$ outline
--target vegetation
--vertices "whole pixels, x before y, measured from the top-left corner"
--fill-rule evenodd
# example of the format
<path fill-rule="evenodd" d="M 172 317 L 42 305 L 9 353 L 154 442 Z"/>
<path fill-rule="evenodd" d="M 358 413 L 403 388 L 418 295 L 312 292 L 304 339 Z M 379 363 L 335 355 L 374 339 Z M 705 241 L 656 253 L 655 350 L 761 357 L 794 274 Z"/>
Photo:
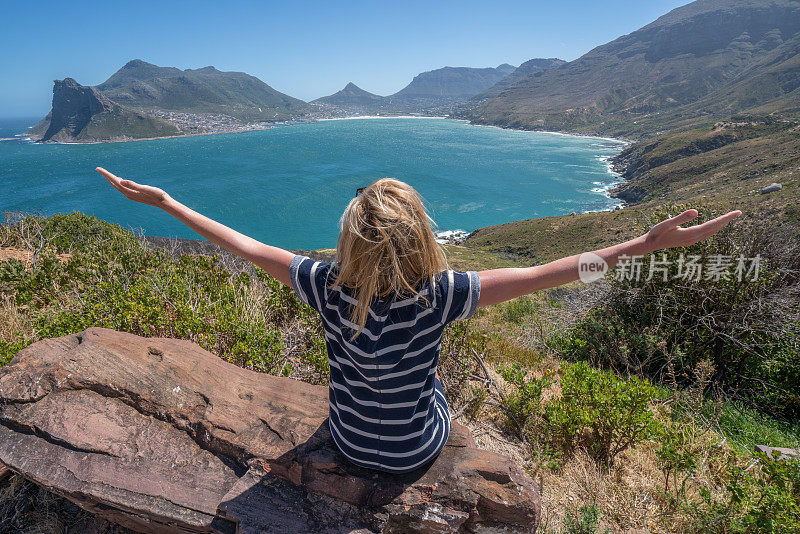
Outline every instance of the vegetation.
<path fill-rule="evenodd" d="M 637 378 L 621 379 L 610 373 L 590 367 L 585 361 L 566 365 L 561 378 L 561 397 L 547 405 L 546 418 L 554 436 L 561 440 L 564 447 L 572 449 L 581 441 L 585 441 L 591 454 L 604 464 L 610 466 L 621 452 L 655 435 L 656 428 L 654 414 L 650 409 L 650 403 L 657 400 L 656 390 L 648 383 Z"/>
<path fill-rule="evenodd" d="M 717 388 L 727 395 L 772 413 L 794 418 L 800 416 L 800 398 L 797 387 L 800 382 L 800 365 L 795 357 L 800 349 L 800 299 L 800 242 L 791 236 L 748 232 L 744 234 L 729 229 L 710 239 L 686 248 L 657 253 L 643 259 L 641 276 L 614 277 L 609 295 L 584 320 L 556 342 L 566 358 L 585 360 L 622 372 L 647 376 L 660 383 L 677 382 L 682 385 L 695 383 L 698 368 L 704 360 L 712 363 L 714 371 L 708 387 Z M 707 269 L 694 275 L 686 266 L 692 256 Z M 652 221 L 663 219 L 666 209 L 653 213 Z M 727 268 L 715 273 L 714 263 Z M 713 217 L 713 213 L 704 212 L 702 219 Z"/>
<path fill-rule="evenodd" d="M 502 394 L 487 387 L 482 410 L 471 409 L 471 418 L 490 417 L 522 441 L 530 470 L 542 480 L 546 531 L 560 532 L 586 522 L 591 532 L 646 526 L 654 531 L 703 532 L 796 532 L 796 509 L 800 503 L 793 466 L 754 454 L 756 444 L 800 448 L 800 425 L 797 412 L 798 368 L 798 297 L 797 232 L 793 224 L 759 224 L 750 219 L 701 244 L 642 258 L 643 276 L 638 280 L 610 275 L 603 281 L 589 285 L 577 284 L 522 298 L 478 314 L 476 328 L 489 332 L 484 357 L 501 362 L 498 371 Z M 618 241 L 613 229 L 630 223 L 632 233 L 640 233 L 654 221 L 683 208 L 672 204 L 655 210 L 650 203 L 630 210 L 526 221 L 481 230 L 467 240 L 466 246 L 508 252 L 548 261 L 546 235 L 574 253 Z M 729 276 L 702 278 L 690 283 L 675 277 L 680 257 L 698 256 L 706 266 L 721 254 L 733 257 Z M 747 263 L 741 280 L 734 274 L 739 257 L 758 257 L 762 259 L 757 275 Z M 665 280 L 658 271 L 647 281 L 650 260 L 665 260 L 672 265 Z M 701 208 L 701 222 L 726 209 L 720 203 Z M 509 249 L 508 244 L 524 244 L 527 229 L 531 249 Z M 630 444 L 614 456 L 615 444 Z"/>
<path fill-rule="evenodd" d="M 564 534 L 594 534 L 599 531 L 600 513 L 597 506 L 593 504 L 588 506 L 584 505 L 574 511 L 568 511 L 565 517 L 562 532 Z"/>
<path fill-rule="evenodd" d="M 212 67 L 182 70 L 172 67 L 161 67 L 139 60 L 131 60 L 104 82 L 97 86 L 98 90 L 113 101 L 126 106 L 144 109 L 157 109 L 182 112 L 201 113 L 217 113 L 231 116 L 246 122 L 285 120 L 308 110 L 307 103 L 279 92 L 257 78 L 241 72 L 222 72 Z M 143 91 L 138 88 L 145 83 L 151 90 Z"/>
<path fill-rule="evenodd" d="M 774 181 L 783 184 L 788 190 L 774 195 L 787 204 L 792 197 L 792 188 L 797 186 L 796 169 L 800 162 L 798 133 L 800 126 L 796 120 L 783 120 L 770 116 L 740 115 L 702 128 L 679 132 L 672 132 L 649 141 L 630 146 L 613 159 L 624 169 L 623 174 L 627 182 L 619 188 L 619 195 L 626 200 L 640 202 L 653 200 L 677 202 L 700 197 L 711 203 L 728 202 L 734 199 L 754 207 L 760 206 L 766 200 L 758 193 L 762 187 Z"/>
<path fill-rule="evenodd" d="M 191 340 L 231 362 L 250 369 L 284 375 L 293 373 L 315 382 L 327 381 L 327 360 L 313 312 L 297 300 L 289 289 L 256 268 L 226 270 L 218 258 L 203 256 L 172 256 L 165 250 L 151 250 L 133 235 L 119 227 L 82 214 L 76 213 L 49 217 L 11 215 L 0 229 L 0 247 L 32 248 L 36 253 L 27 261 L 12 258 L 0 264 L 0 293 L 4 306 L 0 324 L 0 361 L 7 362 L 21 347 L 43 338 L 62 336 L 95 325 L 146 336 L 178 337 Z"/>
<path fill-rule="evenodd" d="M 787 532 L 797 521 L 798 489 L 796 465 L 753 455 L 753 443 L 800 447 L 800 425 L 771 418 L 754 410 L 742 389 L 716 377 L 714 361 L 704 343 L 720 333 L 712 328 L 683 325 L 684 336 L 667 349 L 662 338 L 679 327 L 646 323 L 646 300 L 660 297 L 662 321 L 680 318 L 673 309 L 692 310 L 696 299 L 717 303 L 707 312 L 724 318 L 754 299 L 777 301 L 774 296 L 792 287 L 785 256 L 771 250 L 775 243 L 728 233 L 700 249 L 701 255 L 753 245 L 770 258 L 759 280 L 735 289 L 735 298 L 714 296 L 732 288 L 710 284 L 692 290 L 673 283 L 635 283 L 613 280 L 595 285 L 553 290 L 480 311 L 472 322 L 453 324 L 443 340 L 439 371 L 456 420 L 475 426 L 480 444 L 516 456 L 543 485 L 544 532 L 605 532 L 645 526 L 658 531 Z M 78 213 L 45 217 L 9 213 L 0 230 L 0 362 L 5 365 L 19 349 L 43 337 L 60 336 L 96 325 L 140 334 L 187 338 L 239 366 L 319 383 L 327 379 L 327 356 L 316 316 L 286 288 L 253 267 L 226 255 L 185 255 L 181 242 L 141 239 L 118 226 Z M 0 521 L 22 527 L 34 521 L 53 532 L 84 517 L 67 504 L 14 477 L 0 485 Z M 521 264 L 479 249 L 451 246 L 446 249 L 455 268 Z M 634 365 L 642 347 L 660 356 L 682 354 L 682 359 L 672 358 L 669 372 L 656 373 L 646 365 Z M 767 347 L 774 367 L 790 363 L 779 359 L 781 343 L 764 344 L 759 336 L 757 348 Z M 772 410 L 790 417 L 791 394 L 773 398 Z M 725 349 L 729 364 L 750 371 L 751 361 Z M 779 332 L 776 314 L 762 316 L 764 335 Z M 770 379 L 794 380 L 786 370 L 768 373 Z M 628 346 L 627 359 L 604 348 Z M 722 393 L 744 397 L 743 401 L 728 402 Z M 481 442 L 480 433 L 494 437 Z"/>

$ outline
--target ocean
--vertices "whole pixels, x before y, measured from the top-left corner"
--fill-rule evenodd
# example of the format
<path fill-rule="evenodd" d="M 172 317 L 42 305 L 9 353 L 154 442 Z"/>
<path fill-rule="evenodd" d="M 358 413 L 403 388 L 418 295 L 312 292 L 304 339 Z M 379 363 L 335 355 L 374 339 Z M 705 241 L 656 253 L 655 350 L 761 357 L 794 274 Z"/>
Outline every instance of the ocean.
<path fill-rule="evenodd" d="M 176 199 L 202 213 L 266 243 L 291 249 L 335 248 L 340 214 L 358 189 L 378 178 L 392 176 L 410 183 L 425 197 L 431 214 L 441 231 L 470 231 L 485 226 L 524 219 L 613 208 L 619 202 L 606 196 L 608 188 L 620 179 L 609 170 L 607 159 L 622 150 L 622 141 L 539 132 L 525 132 L 473 125 L 449 119 L 382 118 L 322 121 L 251 132 L 120 143 L 60 145 L 11 140 L 0 141 L 0 210 L 19 210 L 47 214 L 79 210 L 154 235 L 193 238 L 199 236 L 160 210 L 128 201 L 93 170 L 97 165 L 135 181 L 161 187 Z M 35 119 L 0 120 L 0 138 L 12 137 L 35 123 Z"/>

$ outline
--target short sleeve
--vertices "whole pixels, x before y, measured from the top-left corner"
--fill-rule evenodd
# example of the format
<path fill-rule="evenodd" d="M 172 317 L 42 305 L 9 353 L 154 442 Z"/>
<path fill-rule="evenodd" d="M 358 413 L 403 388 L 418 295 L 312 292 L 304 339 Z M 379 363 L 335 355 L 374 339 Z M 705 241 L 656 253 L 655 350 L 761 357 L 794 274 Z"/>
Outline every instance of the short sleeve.
<path fill-rule="evenodd" d="M 446 324 L 456 320 L 466 319 L 472 316 L 477 308 L 480 294 L 480 278 L 476 271 L 461 272 L 457 271 L 446 271 L 441 276 L 438 283 L 439 287 L 439 297 L 442 308 L 442 323 Z"/>
<path fill-rule="evenodd" d="M 326 262 L 315 261 L 303 255 L 295 255 L 290 264 L 290 278 L 292 287 L 297 295 L 302 301 L 321 313 L 326 301 L 326 292 L 327 276 L 330 269 L 330 263 Z"/>

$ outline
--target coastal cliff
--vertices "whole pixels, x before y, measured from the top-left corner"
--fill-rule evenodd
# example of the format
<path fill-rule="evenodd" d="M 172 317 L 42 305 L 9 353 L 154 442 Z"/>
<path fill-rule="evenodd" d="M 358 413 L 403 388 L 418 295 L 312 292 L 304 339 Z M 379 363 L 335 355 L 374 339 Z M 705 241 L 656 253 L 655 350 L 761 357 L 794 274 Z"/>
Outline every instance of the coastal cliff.
<path fill-rule="evenodd" d="M 112 101 L 95 88 L 84 86 L 71 78 L 54 81 L 52 108 L 49 114 L 26 134 L 31 138 L 43 142 L 91 142 L 171 136 L 181 133 L 177 127 L 163 120 L 121 106 Z"/>

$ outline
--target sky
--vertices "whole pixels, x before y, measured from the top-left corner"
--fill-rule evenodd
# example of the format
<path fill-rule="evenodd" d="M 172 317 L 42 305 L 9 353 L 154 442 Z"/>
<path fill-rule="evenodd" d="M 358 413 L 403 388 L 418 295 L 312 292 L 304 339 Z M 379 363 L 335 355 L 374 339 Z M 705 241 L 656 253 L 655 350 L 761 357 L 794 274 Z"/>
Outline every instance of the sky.
<path fill-rule="evenodd" d="M 351 81 L 365 90 L 386 96 L 404 88 L 416 74 L 445 66 L 485 67 L 508 63 L 516 66 L 533 57 L 557 57 L 570 62 L 593 48 L 639 28 L 688 1 L 684 0 L 514 0 L 439 2 L 434 0 L 393 2 L 330 1 L 326 2 L 221 1 L 149 1 L 128 2 L 43 0 L 35 2 L 4 2 L 0 11 L 0 38 L 4 42 L 0 60 L 0 117 L 30 117 L 46 115 L 51 105 L 53 80 L 72 77 L 84 85 L 98 85 L 131 59 L 184 69 L 212 65 L 220 70 L 248 72 L 288 95 L 308 100 L 334 93 Z"/>

